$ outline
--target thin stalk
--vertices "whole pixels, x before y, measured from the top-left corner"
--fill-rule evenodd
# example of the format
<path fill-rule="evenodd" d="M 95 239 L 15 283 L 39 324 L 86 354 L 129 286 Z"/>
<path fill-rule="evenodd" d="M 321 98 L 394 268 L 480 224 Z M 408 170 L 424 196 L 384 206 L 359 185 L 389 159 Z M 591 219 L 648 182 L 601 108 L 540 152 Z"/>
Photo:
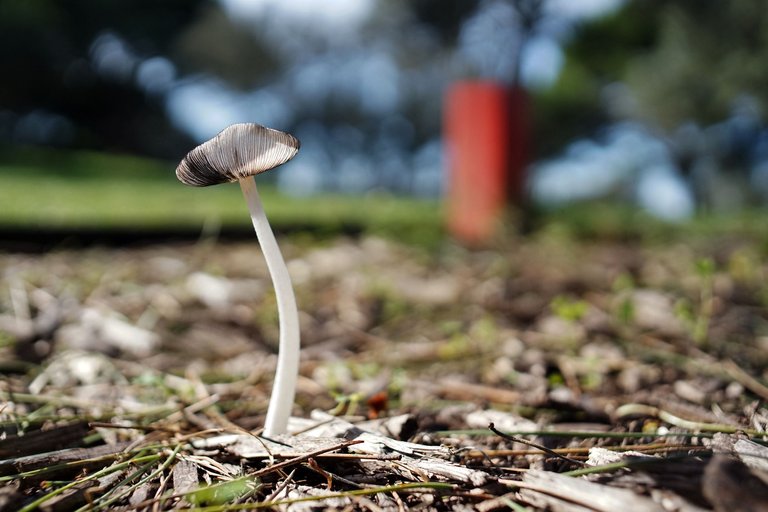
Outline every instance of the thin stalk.
<path fill-rule="evenodd" d="M 98 501 L 105 496 L 102 496 L 96 501 L 77 511 L 84 510 L 102 510 L 110 506 L 117 501 L 123 498 L 133 491 L 137 488 L 155 478 L 169 467 L 184 445 L 178 444 L 159 467 L 134 485 L 129 485 L 131 481 L 145 473 L 151 466 L 154 462 L 148 463 L 139 469 L 113 489 L 121 491 L 106 500 Z M 122 490 L 121 487 L 127 487 Z"/>
<path fill-rule="evenodd" d="M 45 502 L 84 482 L 96 480 L 101 477 L 110 473 L 122 470 L 133 464 L 160 459 L 160 455 L 154 454 L 135 458 L 119 463 L 115 464 L 84 477 L 73 481 L 61 487 L 50 492 L 19 509 L 19 512 L 30 512 L 37 509 Z"/>
<path fill-rule="evenodd" d="M 265 421 L 264 433 L 267 437 L 285 433 L 294 401 L 299 362 L 300 340 L 298 313 L 294 292 L 286 265 L 269 224 L 253 178 L 249 177 L 238 181 L 248 206 L 254 228 L 271 276 L 276 296 L 279 319 L 279 349 L 275 378 Z"/>
<path fill-rule="evenodd" d="M 611 439 L 638 438 L 669 437 L 712 437 L 713 433 L 699 432 L 616 432 L 594 431 L 554 431 L 542 430 L 540 431 L 504 431 L 505 434 L 519 436 L 558 437 L 570 437 L 590 439 L 606 438 Z M 471 436 L 488 436 L 490 431 L 487 429 L 459 429 L 455 430 L 436 431 L 435 434 L 442 436 L 456 436 L 460 435 Z"/>
<path fill-rule="evenodd" d="M 315 496 L 304 496 L 297 498 L 291 498 L 272 501 L 254 503 L 228 504 L 203 507 L 196 509 L 200 512 L 220 512 L 240 510 L 251 510 L 267 508 L 274 508 L 284 505 L 290 505 L 298 503 L 311 502 L 321 502 L 325 500 L 340 498 L 347 498 L 397 492 L 431 490 L 448 493 L 456 490 L 456 486 L 450 483 L 436 482 L 413 482 L 372 488 L 360 489 Z"/>

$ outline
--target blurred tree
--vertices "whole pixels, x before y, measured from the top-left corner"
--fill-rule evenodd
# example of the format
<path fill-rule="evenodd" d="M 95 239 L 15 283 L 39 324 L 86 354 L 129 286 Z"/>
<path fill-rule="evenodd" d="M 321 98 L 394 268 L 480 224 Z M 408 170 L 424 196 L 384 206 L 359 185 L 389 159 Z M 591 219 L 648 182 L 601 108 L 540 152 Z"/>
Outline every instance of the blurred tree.
<path fill-rule="evenodd" d="M 281 64 L 266 42 L 257 33 L 243 25 L 233 21 L 215 4 L 206 4 L 199 10 L 199 14 L 193 22 L 184 28 L 173 43 L 171 57 L 178 65 L 181 74 L 186 75 L 200 73 L 206 73 L 218 77 L 234 87 L 244 90 L 249 90 L 264 82 L 265 78 L 281 70 Z"/>
<path fill-rule="evenodd" d="M 692 120 L 705 124 L 721 121 L 728 117 L 740 96 L 751 96 L 764 110 L 768 105 L 768 12 L 764 0 L 741 0 L 729 2 L 714 0 L 679 0 L 675 2 L 655 2 L 659 21 L 659 35 L 657 43 L 646 54 L 630 61 L 626 78 L 638 102 L 637 114 L 667 129 L 674 129 L 684 122 Z"/>
<path fill-rule="evenodd" d="M 167 122 L 160 98 L 141 88 L 137 80 L 141 63 L 147 58 L 167 55 L 176 33 L 194 19 L 203 0 L 167 0 L 163 2 L 148 0 L 72 0 L 65 2 L 50 0 L 1 0 L 0 5 L 0 56 L 6 72 L 0 91 L 1 136 L 7 142 L 58 143 L 80 147 L 134 151 L 161 156 L 173 155 L 180 146 L 189 146 L 189 140 Z M 173 66 L 167 63 L 166 74 L 173 71 Z"/>
<path fill-rule="evenodd" d="M 463 23 L 477 8 L 481 1 L 478 0 L 413 0 L 411 3 L 416 21 L 430 28 L 438 34 L 443 45 L 454 47 Z"/>
<path fill-rule="evenodd" d="M 517 36 L 517 42 L 515 46 L 515 53 L 513 60 L 515 67 L 511 80 L 513 84 L 518 85 L 521 80 L 521 73 L 522 57 L 525 46 L 536 32 L 539 26 L 542 22 L 545 16 L 544 8 L 545 4 L 545 0 L 512 0 L 512 4 L 517 14 L 518 19 Z"/>
<path fill-rule="evenodd" d="M 649 137 L 654 137 L 668 153 L 675 174 L 684 177 L 699 209 L 727 210 L 764 199 L 765 191 L 755 192 L 761 180 L 768 182 L 765 164 L 768 159 L 768 129 L 765 124 L 768 94 L 768 13 L 762 0 L 740 0 L 726 3 L 713 0 L 630 0 L 614 14 L 579 26 L 566 46 L 566 63 L 554 88 L 537 94 L 537 138 L 539 155 L 551 155 L 573 140 L 599 134 L 614 121 L 641 121 Z"/>
<path fill-rule="evenodd" d="M 605 17 L 600 17 L 577 26 L 565 47 L 565 63 L 558 79 L 552 88 L 535 92 L 536 123 L 534 140 L 536 144 L 536 153 L 540 156 L 550 155 L 562 149 L 567 143 L 596 131 L 610 120 L 612 113 L 604 108 L 604 93 L 606 86 L 621 81 L 626 73 L 627 63 L 651 51 L 657 40 L 657 9 L 653 2 L 633 1 Z"/>

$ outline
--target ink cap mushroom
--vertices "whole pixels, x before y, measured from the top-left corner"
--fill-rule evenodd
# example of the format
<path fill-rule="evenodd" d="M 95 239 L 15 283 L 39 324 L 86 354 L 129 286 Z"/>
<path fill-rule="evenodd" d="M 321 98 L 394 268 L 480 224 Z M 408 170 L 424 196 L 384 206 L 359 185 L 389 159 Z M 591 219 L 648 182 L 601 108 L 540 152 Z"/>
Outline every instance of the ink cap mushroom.
<path fill-rule="evenodd" d="M 299 140 L 287 133 L 252 123 L 242 123 L 229 126 L 213 138 L 190 151 L 176 168 L 176 177 L 186 185 L 202 187 L 224 183 L 238 182 L 246 201 L 254 228 L 274 286 L 279 316 L 279 332 L 278 357 L 274 382 L 266 417 L 263 435 L 269 437 L 286 433 L 288 422 L 294 401 L 299 362 L 300 336 L 297 305 L 288 270 L 268 221 L 258 193 L 254 176 L 283 164 L 295 156 L 301 146 Z"/>

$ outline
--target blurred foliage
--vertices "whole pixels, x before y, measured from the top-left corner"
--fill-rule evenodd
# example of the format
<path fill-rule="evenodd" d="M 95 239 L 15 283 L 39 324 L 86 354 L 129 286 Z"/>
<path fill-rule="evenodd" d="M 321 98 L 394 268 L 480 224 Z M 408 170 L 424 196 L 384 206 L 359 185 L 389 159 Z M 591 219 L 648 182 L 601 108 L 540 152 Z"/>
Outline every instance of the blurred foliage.
<path fill-rule="evenodd" d="M 178 32 L 195 19 L 201 0 L 170 0 L 158 3 L 150 0 L 118 0 L 107 2 L 96 0 L 74 0 L 63 3 L 50 0 L 2 0 L 0 4 L 0 57 L 6 70 L 11 70 L 0 88 L 0 106 L 9 109 L 4 115 L 20 116 L 33 112 L 42 113 L 65 125 L 66 134 L 60 137 L 50 137 L 43 142 L 101 149 L 117 149 L 157 155 L 170 155 L 169 149 L 189 145 L 190 141 L 169 124 L 161 100 L 149 96 L 137 88 L 133 80 L 135 70 L 129 70 L 126 76 L 117 71 L 111 76 L 98 73 L 89 61 L 95 38 L 117 34 L 129 41 L 136 54 L 143 57 L 166 54 Z M 7 132 L 2 139 L 13 140 L 15 135 Z M 5 129 L 15 130 L 13 123 L 4 123 Z"/>
<path fill-rule="evenodd" d="M 234 505 L 237 501 L 255 492 L 261 485 L 260 480 L 250 476 L 246 476 L 230 480 L 204 485 L 184 495 L 185 499 L 194 506 L 202 507 L 206 506 L 230 504 Z"/>
<path fill-rule="evenodd" d="M 658 16 L 656 6 L 647 2 L 630 1 L 622 8 L 611 14 L 579 25 L 565 48 L 565 62 L 559 77 L 553 87 L 538 92 L 535 97 L 535 141 L 537 155 L 551 155 L 575 139 L 593 133 L 611 119 L 603 104 L 601 94 L 606 86 L 621 80 L 626 70 L 628 63 L 649 51 L 655 44 L 657 29 L 656 25 Z"/>
<path fill-rule="evenodd" d="M 195 20 L 180 33 L 173 46 L 172 56 L 182 74 L 208 73 L 224 80 L 234 87 L 246 90 L 255 87 L 280 69 L 280 63 L 277 56 L 250 30 L 243 25 L 234 22 L 215 4 L 208 4 L 201 9 Z"/>
<path fill-rule="evenodd" d="M 300 119 L 287 119 L 284 128 L 293 129 L 299 121 L 317 121 L 331 129 L 351 125 L 362 131 L 372 145 L 381 137 L 382 114 L 368 111 L 362 101 L 345 91 L 334 90 L 325 97 L 316 91 L 309 95 L 292 92 L 288 76 L 320 59 L 333 58 L 341 65 L 347 59 L 360 59 L 360 51 L 386 52 L 399 67 L 417 76 L 401 81 L 402 113 L 413 126 L 400 137 L 414 146 L 434 138 L 440 127 L 440 85 L 434 72 L 420 70 L 428 63 L 439 65 L 454 47 L 462 22 L 478 7 L 480 1 L 391 1 L 377 3 L 375 14 L 350 44 L 336 46 L 307 27 L 296 26 L 288 33 L 271 22 L 268 14 L 257 20 L 235 20 L 214 0 L 125 1 L 74 0 L 65 4 L 53 1 L 0 0 L 0 55 L 6 68 L 12 70 L 0 90 L 0 144 L 26 143 L 134 153 L 163 158 L 178 158 L 194 143 L 168 120 L 165 108 L 166 90 L 148 91 L 140 83 L 140 66 L 155 57 L 170 66 L 172 86 L 206 77 L 235 90 L 250 91 L 283 83 L 280 89 L 290 96 L 290 110 L 301 111 Z M 419 84 L 431 75 L 431 88 Z"/>
<path fill-rule="evenodd" d="M 657 31 L 656 22 L 656 6 L 648 2 L 629 2 L 621 9 L 604 17 L 597 18 L 578 27 L 572 41 L 566 48 L 567 63 L 589 70 L 597 80 L 608 83 L 620 77 L 628 61 L 652 49 L 655 43 Z"/>
<path fill-rule="evenodd" d="M 768 10 L 762 0 L 741 0 L 723 3 L 716 0 L 682 0 L 671 2 L 663 0 L 630 0 L 616 12 L 579 25 L 565 47 L 566 58 L 563 69 L 554 87 L 536 94 L 536 140 L 539 155 L 548 155 L 560 149 L 568 142 L 596 131 L 617 115 L 637 118 L 669 132 L 690 121 L 705 125 L 723 121 L 733 110 L 735 101 L 746 96 L 755 99 L 764 112 L 768 106 L 768 73 L 764 64 L 768 59 Z M 628 86 L 634 103 L 621 112 L 612 111 L 611 99 L 605 97 L 606 85 L 622 82 Z"/>
<path fill-rule="evenodd" d="M 550 308 L 555 315 L 564 320 L 570 322 L 574 322 L 578 321 L 584 317 L 588 310 L 589 304 L 582 300 L 576 300 L 563 295 L 559 295 L 554 297 L 550 304 Z"/>
<path fill-rule="evenodd" d="M 171 67 L 173 88 L 205 76 L 226 89 L 252 91 L 268 86 L 270 95 L 285 94 L 285 129 L 303 128 L 319 139 L 331 168 L 354 152 L 374 157 L 377 170 L 395 154 L 413 154 L 437 138 L 441 129 L 442 91 L 448 81 L 475 75 L 472 63 L 455 57 L 463 24 L 495 2 L 451 0 L 393 0 L 376 2 L 373 15 L 350 41 L 337 45 L 306 29 L 287 33 L 269 23 L 269 15 L 247 24 L 231 17 L 214 0 L 127 1 L 73 0 L 65 4 L 51 0 L 0 0 L 0 56 L 10 72 L 0 88 L 0 144 L 18 144 L 24 129 L 38 130 L 21 142 L 132 153 L 176 160 L 195 143 L 167 120 L 165 91 L 150 91 L 139 86 L 139 65 L 155 57 Z M 705 123 L 724 120 L 740 95 L 750 95 L 765 109 L 768 98 L 768 75 L 763 64 L 768 56 L 768 11 L 760 0 L 740 0 L 723 4 L 714 0 L 630 0 L 607 16 L 576 25 L 566 42 L 564 67 L 553 88 L 533 92 L 533 160 L 554 155 L 572 140 L 595 134 L 619 116 L 639 118 L 671 131 L 690 119 Z M 368 55 L 380 57 L 384 72 L 390 65 L 398 69 L 395 99 L 371 106 L 356 88 L 346 85 L 361 76 L 340 70 L 347 61 L 365 61 Z M 544 0 L 506 0 L 517 11 L 516 21 L 499 20 L 500 31 L 508 31 L 513 42 L 536 33 L 536 24 L 546 25 L 551 11 L 541 10 Z M 610 84 L 626 83 L 634 102 L 632 112 L 611 106 Z M 409 173 L 416 165 L 405 158 L 402 163 L 380 173 Z M 322 60 L 323 64 L 300 80 L 295 75 Z M 409 180 L 408 176 L 388 181 L 394 190 Z M 338 66 L 340 81 L 323 75 Z M 323 79 L 327 92 L 317 92 Z M 304 93 L 295 85 L 304 80 Z"/>
<path fill-rule="evenodd" d="M 462 25 L 465 19 L 475 11 L 480 1 L 476 0 L 412 0 L 414 14 L 417 20 L 438 34 L 444 45 L 454 46 Z"/>
<path fill-rule="evenodd" d="M 713 0 L 679 0 L 675 2 L 649 2 L 648 8 L 657 12 L 659 36 L 656 42 L 647 54 L 628 62 L 627 79 L 639 102 L 638 113 L 644 118 L 669 129 L 689 120 L 710 124 L 724 119 L 732 109 L 734 100 L 742 96 L 749 96 L 757 100 L 764 109 L 768 107 L 768 75 L 765 64 L 768 60 L 768 10 L 763 0 L 739 0 L 728 2 Z"/>

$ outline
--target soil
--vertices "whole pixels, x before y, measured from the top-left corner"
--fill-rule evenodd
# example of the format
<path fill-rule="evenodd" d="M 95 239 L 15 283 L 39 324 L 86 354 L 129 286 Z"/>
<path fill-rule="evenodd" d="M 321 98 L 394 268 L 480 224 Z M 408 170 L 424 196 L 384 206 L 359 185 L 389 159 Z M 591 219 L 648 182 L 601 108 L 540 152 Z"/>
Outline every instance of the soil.
<path fill-rule="evenodd" d="M 197 506 L 215 510 L 244 510 L 249 508 L 379 510 L 422 508 L 440 510 L 616 510 L 619 504 L 633 510 L 768 510 L 767 448 L 768 288 L 765 247 L 756 241 L 731 239 L 649 242 L 576 239 L 554 229 L 487 248 L 470 250 L 448 242 L 439 248 L 416 248 L 376 237 L 315 239 L 294 235 L 282 242 L 301 312 L 302 357 L 292 430 L 303 433 L 252 447 L 268 403 L 277 350 L 277 309 L 265 265 L 256 242 L 203 241 L 129 248 L 95 248 L 0 254 L 0 422 L 0 510 L 172 509 Z"/>

